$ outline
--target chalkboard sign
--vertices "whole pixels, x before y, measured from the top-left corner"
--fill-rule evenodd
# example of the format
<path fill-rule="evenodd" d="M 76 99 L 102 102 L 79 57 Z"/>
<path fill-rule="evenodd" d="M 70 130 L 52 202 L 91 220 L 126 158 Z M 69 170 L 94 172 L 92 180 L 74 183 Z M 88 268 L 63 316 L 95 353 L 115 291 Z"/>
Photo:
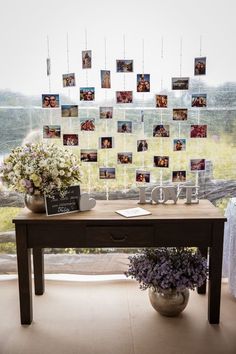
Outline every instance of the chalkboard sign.
<path fill-rule="evenodd" d="M 59 193 L 55 193 L 53 197 L 45 197 L 46 213 L 49 216 L 53 215 L 64 214 L 79 211 L 80 190 L 80 186 L 72 186 L 67 188 L 66 193 L 64 197 L 61 197 Z"/>

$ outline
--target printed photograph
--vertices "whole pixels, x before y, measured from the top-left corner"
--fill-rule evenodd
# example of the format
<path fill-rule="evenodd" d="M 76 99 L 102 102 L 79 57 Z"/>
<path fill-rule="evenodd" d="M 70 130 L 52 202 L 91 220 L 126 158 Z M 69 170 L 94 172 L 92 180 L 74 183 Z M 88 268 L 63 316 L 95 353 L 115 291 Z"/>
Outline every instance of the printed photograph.
<path fill-rule="evenodd" d="M 117 154 L 117 160 L 118 164 L 132 164 L 132 152 L 121 152 Z"/>
<path fill-rule="evenodd" d="M 115 172 L 115 168 L 109 168 L 103 167 L 105 168 L 99 168 L 99 178 L 102 179 L 115 179 L 116 177 Z"/>
<path fill-rule="evenodd" d="M 176 151 L 185 151 L 186 149 L 186 139 L 184 138 L 177 138 L 179 139 L 174 139 L 173 142 L 173 150 Z"/>
<path fill-rule="evenodd" d="M 43 128 L 43 138 L 56 139 L 60 138 L 61 136 L 61 126 L 57 125 L 44 125 Z"/>
<path fill-rule="evenodd" d="M 93 87 L 81 87 L 80 90 L 80 100 L 83 101 L 91 101 L 95 100 L 95 88 Z"/>
<path fill-rule="evenodd" d="M 78 134 L 63 134 L 63 145 L 68 146 L 78 146 L 79 143 Z"/>
<path fill-rule="evenodd" d="M 178 77 L 176 78 L 172 78 L 172 90 L 188 90 L 189 86 L 189 78 L 187 77 Z"/>
<path fill-rule="evenodd" d="M 59 106 L 59 94 L 42 94 L 42 108 L 58 108 Z"/>
<path fill-rule="evenodd" d="M 137 140 L 137 152 L 141 152 L 149 150 L 148 149 L 148 145 L 147 140 Z"/>
<path fill-rule="evenodd" d="M 85 69 L 90 69 L 92 66 L 91 65 L 92 51 L 90 50 L 84 50 L 86 51 L 82 51 L 82 68 Z"/>
<path fill-rule="evenodd" d="M 191 159 L 190 162 L 190 170 L 193 171 L 204 171 L 205 169 L 205 159 Z"/>
<path fill-rule="evenodd" d="M 112 119 L 113 115 L 113 107 L 100 107 L 99 110 L 99 115 L 100 119 Z"/>
<path fill-rule="evenodd" d="M 166 95 L 156 95 L 156 107 L 159 108 L 167 108 L 167 106 L 168 96 Z"/>
<path fill-rule="evenodd" d="M 169 157 L 167 156 L 154 156 L 154 167 L 168 168 L 169 166 Z"/>
<path fill-rule="evenodd" d="M 61 105 L 61 116 L 64 117 L 78 117 L 78 105 Z"/>
<path fill-rule="evenodd" d="M 101 88 L 111 88 L 111 78 L 110 71 L 106 70 L 101 70 Z"/>
<path fill-rule="evenodd" d="M 186 182 L 186 171 L 172 171 L 172 182 Z"/>
<path fill-rule="evenodd" d="M 95 119 L 91 118 L 93 119 L 82 118 L 81 117 L 80 122 L 81 131 L 94 131 L 95 129 Z"/>
<path fill-rule="evenodd" d="M 191 125 L 190 137 L 193 138 L 207 138 L 207 125 Z"/>
<path fill-rule="evenodd" d="M 117 124 L 117 132 L 120 133 L 132 133 L 132 122 L 130 121 L 118 121 Z"/>
<path fill-rule="evenodd" d="M 173 109 L 173 120 L 178 121 L 182 121 L 187 120 L 188 114 L 188 109 L 176 108 L 177 109 Z"/>
<path fill-rule="evenodd" d="M 80 154 L 80 158 L 82 162 L 97 162 L 97 150 L 95 149 L 81 149 Z"/>
<path fill-rule="evenodd" d="M 143 182 L 150 183 L 150 172 L 148 171 L 137 170 L 136 173 L 136 182 Z"/>
<path fill-rule="evenodd" d="M 114 144 L 113 137 L 103 137 L 99 138 L 99 147 L 102 149 L 109 149 L 114 147 Z"/>
<path fill-rule="evenodd" d="M 133 60 L 129 60 L 123 59 L 125 60 L 116 60 L 116 71 L 119 72 L 125 73 L 128 72 L 133 72 Z"/>
<path fill-rule="evenodd" d="M 116 103 L 132 103 L 133 101 L 133 92 L 131 91 L 116 91 Z"/>
<path fill-rule="evenodd" d="M 67 74 L 63 74 L 62 77 L 63 83 L 63 87 L 71 87 L 75 86 L 75 73 L 71 73 Z"/>
<path fill-rule="evenodd" d="M 170 135 L 170 126 L 168 125 L 154 125 L 153 128 L 153 137 L 169 137 Z"/>
<path fill-rule="evenodd" d="M 205 75 L 206 73 L 206 57 L 199 57 L 194 59 L 194 75 Z"/>
<path fill-rule="evenodd" d="M 207 95 L 205 94 L 192 94 L 192 98 L 191 103 L 192 101 L 192 107 L 206 107 L 207 103 Z"/>
<path fill-rule="evenodd" d="M 150 92 L 150 74 L 137 74 L 137 92 Z"/>

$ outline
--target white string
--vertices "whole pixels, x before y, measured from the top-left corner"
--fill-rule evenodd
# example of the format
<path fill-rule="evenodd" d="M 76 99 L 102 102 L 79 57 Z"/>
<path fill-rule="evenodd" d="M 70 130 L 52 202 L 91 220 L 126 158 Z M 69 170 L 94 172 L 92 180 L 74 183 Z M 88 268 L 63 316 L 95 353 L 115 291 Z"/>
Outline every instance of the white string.
<path fill-rule="evenodd" d="M 85 50 L 87 50 L 87 30 L 85 27 Z M 88 87 L 88 70 L 86 67 L 86 87 Z"/>
<path fill-rule="evenodd" d="M 180 78 L 182 75 L 182 36 L 180 39 Z"/>
<path fill-rule="evenodd" d="M 161 40 L 161 62 L 163 65 L 164 53 L 164 39 L 162 35 Z M 161 92 L 163 89 L 163 75 L 161 78 Z M 163 66 L 162 64 L 161 72 L 163 73 Z"/>
<path fill-rule="evenodd" d="M 106 45 L 106 36 L 104 39 L 104 58 L 105 60 L 104 65 L 106 71 L 107 60 L 107 56 Z"/>
<path fill-rule="evenodd" d="M 200 58 L 202 55 L 202 35 L 200 35 Z"/>
<path fill-rule="evenodd" d="M 126 45 L 125 40 L 125 35 L 123 35 L 123 57 L 125 61 L 126 53 L 125 48 L 126 50 L 125 45 Z M 125 92 L 126 82 L 125 73 L 123 74 L 124 86 L 124 90 Z"/>
<path fill-rule="evenodd" d="M 179 124 L 178 128 L 179 130 L 178 135 L 180 139 L 181 128 L 181 125 L 179 121 L 178 126 Z"/>
<path fill-rule="evenodd" d="M 67 32 L 67 37 L 66 41 L 67 47 L 67 72 L 69 75 L 70 70 L 69 61 L 69 36 Z M 70 88 L 68 85 L 68 95 L 70 99 Z M 71 122 L 71 119 L 70 120 Z"/>
<path fill-rule="evenodd" d="M 49 83 L 48 81 L 49 87 L 49 93 L 51 93 L 51 63 L 50 56 L 50 52 L 49 47 L 50 49 L 49 42 L 49 38 L 47 35 L 47 45 L 48 59 L 50 68 L 50 72 L 48 74 L 48 79 Z"/>

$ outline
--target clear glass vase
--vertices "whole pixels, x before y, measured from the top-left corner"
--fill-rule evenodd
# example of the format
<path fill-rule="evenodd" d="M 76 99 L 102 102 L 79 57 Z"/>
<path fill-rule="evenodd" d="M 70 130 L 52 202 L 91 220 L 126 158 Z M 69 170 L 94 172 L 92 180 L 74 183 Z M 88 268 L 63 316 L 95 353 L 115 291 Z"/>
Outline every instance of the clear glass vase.
<path fill-rule="evenodd" d="M 46 211 L 45 204 L 45 200 L 43 195 L 34 195 L 26 194 L 24 199 L 26 207 L 30 210 L 35 213 L 45 213 Z"/>

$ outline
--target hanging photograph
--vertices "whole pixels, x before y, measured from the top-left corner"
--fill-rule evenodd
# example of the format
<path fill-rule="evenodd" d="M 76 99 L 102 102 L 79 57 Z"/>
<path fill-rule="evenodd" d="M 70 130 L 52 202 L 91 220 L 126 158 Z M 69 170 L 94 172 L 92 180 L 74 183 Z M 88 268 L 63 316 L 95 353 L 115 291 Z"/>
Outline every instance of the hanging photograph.
<path fill-rule="evenodd" d="M 85 69 L 90 69 L 91 67 L 91 61 L 92 51 L 90 50 L 84 50 L 86 51 L 82 51 L 82 68 Z"/>
<path fill-rule="evenodd" d="M 118 164 L 132 164 L 132 152 L 121 152 L 117 154 L 117 160 Z"/>
<path fill-rule="evenodd" d="M 176 121 L 182 121 L 187 120 L 188 114 L 188 109 L 178 108 L 174 109 L 173 110 L 173 120 Z"/>
<path fill-rule="evenodd" d="M 101 70 L 101 88 L 111 88 L 110 72 L 111 71 L 105 70 Z"/>
<path fill-rule="evenodd" d="M 205 159 L 191 159 L 190 162 L 190 170 L 193 171 L 204 171 L 205 169 Z"/>
<path fill-rule="evenodd" d="M 170 135 L 170 126 L 168 125 L 154 125 L 153 128 L 153 137 L 169 137 Z"/>
<path fill-rule="evenodd" d="M 206 57 L 199 57 L 194 59 L 194 75 L 205 75 L 206 73 Z"/>
<path fill-rule="evenodd" d="M 117 132 L 120 133 L 132 133 L 132 122 L 130 121 L 118 121 L 117 124 Z"/>
<path fill-rule="evenodd" d="M 99 115 L 100 119 L 112 119 L 113 115 L 113 107 L 100 107 L 99 110 Z"/>
<path fill-rule="evenodd" d="M 173 151 L 185 151 L 186 149 L 186 139 L 184 138 L 177 138 L 179 139 L 174 139 L 173 142 Z"/>
<path fill-rule="evenodd" d="M 115 179 L 116 177 L 115 172 L 115 168 L 111 168 L 105 167 L 103 168 L 99 168 L 99 178 L 102 179 Z"/>
<path fill-rule="evenodd" d="M 121 60 L 116 60 L 116 71 L 119 72 L 124 73 L 129 72 L 133 72 L 133 60 L 129 60 L 123 59 Z"/>
<path fill-rule="evenodd" d="M 156 107 L 159 108 L 167 108 L 167 104 L 168 96 L 166 95 L 156 95 Z"/>
<path fill-rule="evenodd" d="M 206 107 L 207 105 L 207 95 L 205 94 L 192 94 L 192 98 L 191 103 L 192 101 L 192 107 Z"/>
<path fill-rule="evenodd" d="M 71 87 L 75 86 L 75 73 L 71 73 L 67 74 L 63 74 L 62 77 L 63 83 L 63 87 Z"/>
<path fill-rule="evenodd" d="M 83 101 L 91 101 L 95 100 L 95 88 L 93 87 L 81 87 L 80 90 L 80 100 Z"/>
<path fill-rule="evenodd" d="M 147 140 L 137 140 L 137 152 L 141 152 L 149 150 L 148 149 L 148 145 Z"/>
<path fill-rule="evenodd" d="M 207 138 L 207 125 L 191 125 L 190 137 L 193 138 Z"/>
<path fill-rule="evenodd" d="M 150 183 L 150 172 L 148 171 L 137 170 L 136 173 L 136 182 L 143 182 Z"/>
<path fill-rule="evenodd" d="M 150 74 L 137 74 L 137 92 L 150 92 Z"/>
<path fill-rule="evenodd" d="M 114 141 L 113 137 L 103 137 L 99 138 L 99 147 L 102 149 L 109 149 L 114 147 Z"/>
<path fill-rule="evenodd" d="M 61 126 L 57 125 L 44 125 L 43 128 L 43 138 L 55 139 L 59 139 L 61 136 Z"/>
<path fill-rule="evenodd" d="M 61 116 L 64 117 L 78 117 L 78 105 L 61 105 Z"/>
<path fill-rule="evenodd" d="M 95 149 L 81 149 L 80 154 L 80 158 L 82 162 L 97 162 L 97 150 Z"/>
<path fill-rule="evenodd" d="M 95 119 L 82 118 L 81 117 L 80 122 L 81 131 L 94 131 L 95 129 Z"/>
<path fill-rule="evenodd" d="M 63 134 L 63 145 L 66 146 L 78 146 L 79 144 L 78 134 Z"/>
<path fill-rule="evenodd" d="M 178 171 L 172 171 L 172 182 L 186 182 L 186 171 L 182 170 Z"/>
<path fill-rule="evenodd" d="M 188 90 L 189 86 L 189 78 L 187 77 L 175 77 L 177 78 L 172 78 L 172 90 Z"/>
<path fill-rule="evenodd" d="M 168 168 L 169 166 L 169 157 L 167 156 L 154 156 L 154 167 Z"/>
<path fill-rule="evenodd" d="M 133 92 L 131 91 L 116 91 L 116 103 L 132 103 L 133 101 Z"/>
<path fill-rule="evenodd" d="M 45 108 L 58 108 L 59 106 L 59 94 L 42 94 L 42 107 Z"/>

